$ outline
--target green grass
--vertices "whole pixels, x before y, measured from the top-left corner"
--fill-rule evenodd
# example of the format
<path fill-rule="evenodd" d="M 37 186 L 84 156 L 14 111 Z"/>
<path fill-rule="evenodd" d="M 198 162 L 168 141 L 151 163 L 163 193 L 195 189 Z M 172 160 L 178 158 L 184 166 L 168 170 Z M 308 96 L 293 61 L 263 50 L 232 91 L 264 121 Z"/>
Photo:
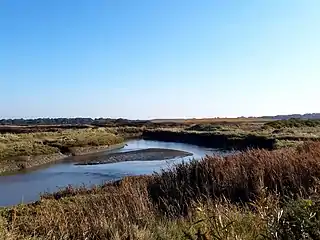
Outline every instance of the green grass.
<path fill-rule="evenodd" d="M 4 159 L 7 159 L 12 157 L 23 156 L 44 155 L 49 154 L 58 153 L 60 149 L 51 146 L 45 145 L 39 142 L 32 140 L 26 140 L 24 141 L 20 141 L 9 143 L 5 143 L 7 144 L 0 143 L 0 161 Z"/>
<path fill-rule="evenodd" d="M 40 133 L 38 137 L 44 142 L 52 144 L 56 144 L 67 147 L 80 147 L 91 146 L 110 145 L 122 142 L 123 140 L 122 138 L 111 133 L 104 129 L 87 129 L 83 130 L 71 130 L 65 131 L 60 133 L 47 136 L 42 136 Z"/>
<path fill-rule="evenodd" d="M 187 127 L 182 130 L 186 131 L 205 132 L 219 134 L 231 134 L 246 135 L 251 134 L 255 135 L 268 136 L 277 138 L 286 137 L 320 137 L 320 120 L 282 120 L 280 121 L 274 121 L 263 124 L 231 124 L 227 125 L 211 124 L 198 124 Z M 313 124 L 308 124 L 309 121 Z M 177 130 L 181 130 L 181 128 Z"/>
<path fill-rule="evenodd" d="M 4 159 L 12 157 L 21 156 L 43 155 L 47 154 L 58 153 L 62 147 L 66 148 L 77 147 L 109 145 L 120 143 L 123 141 L 123 138 L 112 133 L 105 129 L 101 128 L 95 129 L 68 130 L 56 132 L 44 132 L 21 134 L 0 134 L 0 159 Z"/>

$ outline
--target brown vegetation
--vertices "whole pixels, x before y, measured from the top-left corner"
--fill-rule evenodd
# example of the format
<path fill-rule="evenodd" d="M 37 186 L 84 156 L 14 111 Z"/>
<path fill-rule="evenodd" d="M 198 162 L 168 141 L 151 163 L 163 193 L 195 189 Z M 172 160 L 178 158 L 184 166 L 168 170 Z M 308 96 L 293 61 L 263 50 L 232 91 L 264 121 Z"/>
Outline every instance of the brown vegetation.
<path fill-rule="evenodd" d="M 287 148 L 273 151 L 261 150 L 250 150 L 234 155 L 223 157 L 218 156 L 205 158 L 201 161 L 192 161 L 191 163 L 181 164 L 170 170 L 163 171 L 161 174 L 155 175 L 150 190 L 151 196 L 154 200 L 161 199 L 159 203 L 161 207 L 170 206 L 180 214 L 188 211 L 188 205 L 195 199 L 208 198 L 218 198 L 223 197 L 233 202 L 247 202 L 253 200 L 267 192 L 284 197 L 308 196 L 313 191 L 320 178 L 320 143 L 316 142 L 312 143 L 307 143 L 297 148 Z M 166 208 L 164 212 L 169 212 Z"/>

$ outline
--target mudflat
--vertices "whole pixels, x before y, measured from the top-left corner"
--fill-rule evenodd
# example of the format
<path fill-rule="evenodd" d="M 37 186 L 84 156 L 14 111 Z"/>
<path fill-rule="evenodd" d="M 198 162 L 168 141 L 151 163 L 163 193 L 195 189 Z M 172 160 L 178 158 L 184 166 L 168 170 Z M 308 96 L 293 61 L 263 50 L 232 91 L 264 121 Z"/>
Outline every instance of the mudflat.
<path fill-rule="evenodd" d="M 149 148 L 151 149 L 146 149 L 130 151 L 126 152 L 115 153 L 111 153 L 106 155 L 92 156 L 76 164 L 77 165 L 94 165 L 112 163 L 118 162 L 133 161 L 147 161 L 162 160 L 166 160 L 175 158 L 182 157 L 192 156 L 193 154 L 189 152 L 171 149 L 153 148 Z"/>

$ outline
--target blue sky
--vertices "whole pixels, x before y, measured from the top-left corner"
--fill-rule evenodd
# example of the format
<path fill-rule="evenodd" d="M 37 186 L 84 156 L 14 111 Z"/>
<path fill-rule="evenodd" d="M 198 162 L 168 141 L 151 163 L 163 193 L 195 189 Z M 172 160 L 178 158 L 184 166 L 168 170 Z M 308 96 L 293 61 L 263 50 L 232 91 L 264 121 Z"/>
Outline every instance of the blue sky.
<path fill-rule="evenodd" d="M 198 0 L 134 0 L 67 0 L 46 1 L 40 0 L 1 0 L 0 5 L 0 118 L 73 117 L 120 117 L 137 119 L 156 118 L 235 116 L 253 116 L 295 113 L 320 112 L 319 102 L 320 82 L 320 1 L 316 0 Z"/>

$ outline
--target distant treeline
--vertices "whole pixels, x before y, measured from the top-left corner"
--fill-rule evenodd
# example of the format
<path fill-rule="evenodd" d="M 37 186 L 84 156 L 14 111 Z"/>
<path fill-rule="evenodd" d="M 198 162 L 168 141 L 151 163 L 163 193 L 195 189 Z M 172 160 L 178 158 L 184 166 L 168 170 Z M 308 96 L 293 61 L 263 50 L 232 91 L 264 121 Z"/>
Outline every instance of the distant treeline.
<path fill-rule="evenodd" d="M 0 119 L 0 125 L 18 125 L 22 126 L 27 125 L 93 125 L 112 126 L 114 125 L 119 126 L 124 125 L 129 126 L 156 125 L 156 122 L 159 122 L 159 120 L 155 121 L 155 120 L 151 121 L 145 120 L 130 120 L 121 118 L 117 119 L 107 118 L 94 118 L 96 119 L 88 118 L 38 118 L 36 119 Z M 264 116 L 260 118 L 279 120 L 300 119 L 320 119 L 320 113 L 311 113 L 309 114 L 298 114 L 286 115 L 268 116 Z M 171 125 L 179 125 L 175 120 L 171 120 L 166 122 L 166 124 Z M 255 117 L 249 117 L 254 118 Z"/>
<path fill-rule="evenodd" d="M 320 113 L 309 113 L 305 114 L 298 114 L 284 115 L 268 116 L 264 116 L 261 118 L 273 119 L 277 120 L 281 120 L 298 119 L 320 119 Z"/>
<path fill-rule="evenodd" d="M 129 126 L 132 125 L 136 126 L 139 125 L 145 125 L 152 122 L 148 121 L 136 120 L 121 119 L 99 118 L 94 119 L 90 118 L 39 118 L 37 119 L 1 119 L 0 121 L 0 125 L 21 125 L 19 126 L 28 125 L 105 125 L 118 125 L 116 126 L 123 125 Z"/>

